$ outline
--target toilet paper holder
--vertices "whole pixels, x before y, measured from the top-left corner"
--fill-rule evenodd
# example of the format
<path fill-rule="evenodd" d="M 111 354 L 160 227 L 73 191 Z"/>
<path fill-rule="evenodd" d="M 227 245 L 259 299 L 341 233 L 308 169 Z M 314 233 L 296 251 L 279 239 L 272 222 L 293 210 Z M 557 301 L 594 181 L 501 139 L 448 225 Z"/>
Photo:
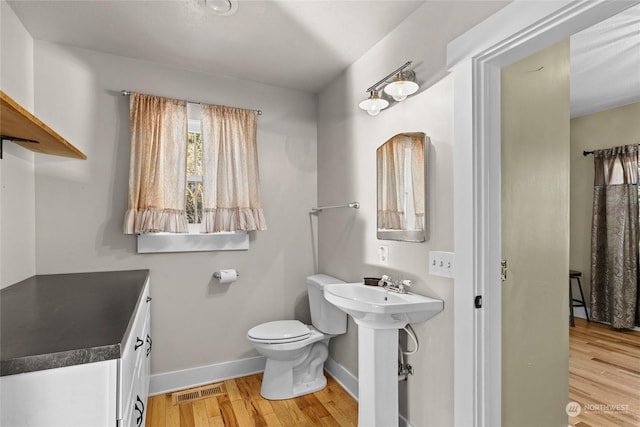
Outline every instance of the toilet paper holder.
<path fill-rule="evenodd" d="M 216 271 L 213 273 L 213 277 L 217 279 L 221 279 L 221 273 L 220 271 Z M 238 278 L 240 276 L 239 271 L 236 270 L 236 274 Z"/>

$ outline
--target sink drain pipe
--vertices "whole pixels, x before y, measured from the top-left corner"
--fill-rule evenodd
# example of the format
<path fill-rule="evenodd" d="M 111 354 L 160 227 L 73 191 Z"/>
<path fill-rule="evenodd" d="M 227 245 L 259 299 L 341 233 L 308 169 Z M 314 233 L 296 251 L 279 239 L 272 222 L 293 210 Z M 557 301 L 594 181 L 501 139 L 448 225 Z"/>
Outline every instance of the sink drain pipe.
<path fill-rule="evenodd" d="M 404 356 L 412 355 L 416 353 L 419 349 L 419 343 L 416 334 L 411 325 L 407 324 L 408 325 L 401 329 L 404 330 L 408 337 L 412 340 L 414 345 L 414 349 L 410 351 L 408 349 L 405 351 L 400 343 L 398 345 L 399 354 L 398 369 L 398 381 L 406 381 L 409 375 L 413 375 L 413 368 L 409 363 L 405 363 Z"/>

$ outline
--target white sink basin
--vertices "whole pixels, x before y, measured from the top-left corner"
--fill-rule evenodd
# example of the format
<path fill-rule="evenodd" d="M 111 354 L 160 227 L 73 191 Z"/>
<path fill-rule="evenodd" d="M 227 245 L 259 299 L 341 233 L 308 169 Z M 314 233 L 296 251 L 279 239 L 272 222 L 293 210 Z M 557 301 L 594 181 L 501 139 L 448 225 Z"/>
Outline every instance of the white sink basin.
<path fill-rule="evenodd" d="M 324 295 L 327 300 L 340 309 L 353 317 L 354 321 L 359 325 L 374 329 L 401 329 L 409 323 L 415 323 L 424 322 L 443 310 L 443 301 L 411 293 L 401 294 L 389 291 L 381 287 L 366 286 L 361 283 L 328 284 L 324 289 Z"/>

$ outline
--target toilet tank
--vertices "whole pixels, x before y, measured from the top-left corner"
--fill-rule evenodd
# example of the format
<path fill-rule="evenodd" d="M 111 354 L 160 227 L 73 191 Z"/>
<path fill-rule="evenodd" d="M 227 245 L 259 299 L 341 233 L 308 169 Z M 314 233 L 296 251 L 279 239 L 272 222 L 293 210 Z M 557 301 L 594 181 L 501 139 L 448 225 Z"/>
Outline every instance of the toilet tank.
<path fill-rule="evenodd" d="M 325 274 L 319 274 L 310 276 L 306 279 L 308 291 L 312 325 L 317 329 L 325 334 L 334 335 L 342 334 L 346 333 L 347 327 L 347 314 L 339 309 L 324 298 L 324 286 L 331 284 L 344 283 L 344 281 Z"/>

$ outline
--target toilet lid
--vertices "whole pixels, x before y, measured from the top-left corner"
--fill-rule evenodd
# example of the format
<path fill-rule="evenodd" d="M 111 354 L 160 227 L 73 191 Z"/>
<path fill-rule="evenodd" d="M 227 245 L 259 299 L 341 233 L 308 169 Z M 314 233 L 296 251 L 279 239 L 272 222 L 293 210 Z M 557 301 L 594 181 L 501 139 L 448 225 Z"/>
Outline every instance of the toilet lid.
<path fill-rule="evenodd" d="M 310 334 L 310 330 L 308 326 L 296 320 L 282 320 L 280 321 L 274 321 L 261 324 L 254 327 L 248 331 L 248 337 L 255 340 L 271 342 L 285 342 L 298 341 L 307 338 Z"/>

